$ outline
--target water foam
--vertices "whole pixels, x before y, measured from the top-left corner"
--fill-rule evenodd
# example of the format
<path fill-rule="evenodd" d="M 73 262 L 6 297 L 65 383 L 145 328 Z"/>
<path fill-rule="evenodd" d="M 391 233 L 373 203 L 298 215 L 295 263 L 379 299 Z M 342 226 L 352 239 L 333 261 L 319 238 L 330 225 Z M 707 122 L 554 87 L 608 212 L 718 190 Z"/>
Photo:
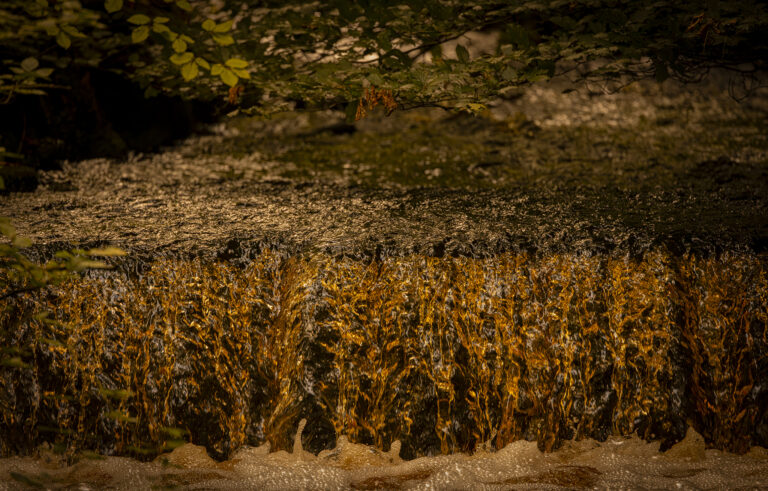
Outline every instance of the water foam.
<path fill-rule="evenodd" d="M 296 489 L 528 489 L 597 488 L 678 488 L 683 489 L 762 488 L 768 486 L 768 450 L 757 447 L 742 456 L 714 450 L 707 450 L 701 436 L 690 428 L 685 439 L 664 453 L 659 452 L 659 442 L 646 442 L 636 437 L 613 437 L 604 442 L 592 440 L 570 441 L 554 453 L 541 453 L 534 442 L 516 441 L 495 452 L 482 449 L 472 455 L 458 454 L 423 457 L 404 462 L 399 456 L 400 444 L 394 441 L 389 452 L 351 442 L 345 437 L 339 437 L 336 447 L 315 455 L 302 449 L 301 438 L 306 423 L 303 419 L 296 433 L 292 453 L 284 451 L 270 452 L 269 445 L 241 448 L 227 461 L 215 462 L 202 447 L 188 443 L 151 462 L 144 463 L 121 457 L 85 459 L 69 467 L 51 455 L 43 453 L 35 457 L 0 459 L 0 490 L 29 486 L 128 489 L 146 489 L 158 487 L 181 487 L 187 489 L 254 489 L 273 490 Z"/>

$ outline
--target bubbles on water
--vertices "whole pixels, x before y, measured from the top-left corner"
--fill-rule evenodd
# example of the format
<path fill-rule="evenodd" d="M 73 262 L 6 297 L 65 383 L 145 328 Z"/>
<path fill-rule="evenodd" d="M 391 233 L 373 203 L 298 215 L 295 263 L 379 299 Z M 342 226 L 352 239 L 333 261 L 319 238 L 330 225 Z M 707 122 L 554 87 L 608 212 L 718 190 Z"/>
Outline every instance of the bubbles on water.
<path fill-rule="evenodd" d="M 300 441 L 306 423 L 303 419 L 297 431 L 293 454 L 283 451 L 269 453 L 269 445 L 241 448 L 228 461 L 216 462 L 207 455 L 203 447 L 187 444 L 148 463 L 116 457 L 83 459 L 68 467 L 63 462 L 46 460 L 44 456 L 21 458 L 17 457 L 0 460 L 0 490 L 14 489 L 20 486 L 133 489 L 168 487 L 219 489 L 463 489 L 664 488 L 698 489 L 759 488 L 768 486 L 768 450 L 755 447 L 748 454 L 741 456 L 704 448 L 702 439 L 691 429 L 683 441 L 665 453 L 658 452 L 658 443 L 647 443 L 636 437 L 611 439 L 601 443 L 593 440 L 571 441 L 554 453 L 541 453 L 534 442 L 516 441 L 495 452 L 479 451 L 473 455 L 461 454 L 443 455 L 404 461 L 398 457 L 399 443 L 394 441 L 389 452 L 350 442 L 342 435 L 334 449 L 324 451 L 316 456 L 303 450 Z"/>

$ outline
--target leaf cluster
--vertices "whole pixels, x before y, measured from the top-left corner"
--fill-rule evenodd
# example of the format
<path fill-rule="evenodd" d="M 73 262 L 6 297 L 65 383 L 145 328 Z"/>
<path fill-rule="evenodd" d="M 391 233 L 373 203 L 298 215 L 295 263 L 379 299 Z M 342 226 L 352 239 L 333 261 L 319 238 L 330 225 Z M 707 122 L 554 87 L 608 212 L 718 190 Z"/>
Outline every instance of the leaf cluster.
<path fill-rule="evenodd" d="M 141 84 L 149 97 L 160 92 L 177 93 L 189 98 L 226 98 L 248 111 L 267 114 L 288 109 L 322 107 L 351 107 L 359 102 L 370 85 L 391 92 L 399 107 L 440 106 L 476 112 L 483 111 L 487 102 L 510 90 L 567 73 L 577 79 L 626 82 L 640 78 L 698 80 L 715 66 L 752 78 L 764 73 L 767 50 L 762 34 L 768 26 L 768 6 L 764 1 L 746 4 L 714 0 L 637 2 L 614 0 L 477 1 L 441 0 L 388 2 L 383 0 L 311 2 L 304 0 L 246 2 L 230 0 L 212 2 L 177 0 L 61 2 L 11 0 L 0 8 L 0 53 L 10 55 L 0 75 L 0 90 L 5 96 L 38 94 L 47 87 L 52 68 L 65 69 L 72 64 L 96 66 L 120 72 Z M 496 32 L 498 42 L 489 50 L 479 51 L 471 47 L 467 32 Z M 238 86 L 251 96 L 242 99 L 231 95 Z"/>
<path fill-rule="evenodd" d="M 0 233 L 6 239 L 8 243 L 0 243 L 0 299 L 7 298 L 24 292 L 36 290 L 61 283 L 72 278 L 75 274 L 90 269 L 106 269 L 110 268 L 109 264 L 93 258 L 127 255 L 125 251 L 114 247 L 99 248 L 87 250 L 78 249 L 57 251 L 53 259 L 41 264 L 30 259 L 21 251 L 32 246 L 32 241 L 28 238 L 18 234 L 15 228 L 7 217 L 0 217 Z"/>
<path fill-rule="evenodd" d="M 118 248 L 110 247 L 86 250 L 75 249 L 70 251 L 58 251 L 53 259 L 41 264 L 30 259 L 21 251 L 32 246 L 32 241 L 26 237 L 19 235 L 7 217 L 0 217 L 0 234 L 9 242 L 0 244 L 0 301 L 23 293 L 38 290 L 50 286 L 60 284 L 77 274 L 89 269 L 108 269 L 110 265 L 93 257 L 120 256 L 127 254 Z M 7 356 L 0 357 L 0 366 L 15 368 L 27 368 L 21 356 L 22 352 L 12 347 L 0 346 L 0 353 Z M 35 319 L 45 324 L 58 325 L 57 320 L 49 318 L 49 312 L 42 312 L 35 315 Z M 51 345 L 61 345 L 55 339 L 41 338 L 41 341 Z"/>

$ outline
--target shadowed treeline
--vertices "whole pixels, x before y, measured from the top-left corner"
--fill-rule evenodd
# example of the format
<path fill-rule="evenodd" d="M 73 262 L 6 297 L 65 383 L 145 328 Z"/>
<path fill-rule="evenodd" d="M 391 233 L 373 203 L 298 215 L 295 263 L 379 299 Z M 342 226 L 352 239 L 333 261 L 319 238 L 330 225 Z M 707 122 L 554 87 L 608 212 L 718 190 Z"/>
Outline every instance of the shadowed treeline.
<path fill-rule="evenodd" d="M 768 393 L 760 382 L 768 377 L 768 260 L 764 255 L 730 254 L 707 258 L 651 252 L 638 259 L 603 256 L 506 254 L 484 259 L 410 256 L 364 262 L 321 255 L 310 257 L 283 256 L 266 251 L 242 269 L 231 264 L 167 259 L 151 263 L 144 275 L 109 274 L 81 279 L 42 294 L 19 297 L 0 313 L 0 345 L 9 347 L 14 357 L 0 369 L 0 453 L 26 452 L 44 441 L 110 453 L 156 453 L 183 431 L 218 457 L 226 457 L 243 444 L 270 443 L 273 449 L 290 448 L 298 419 L 306 416 L 305 447 L 315 452 L 332 446 L 339 435 L 384 449 L 397 439 L 403 442 L 403 457 L 439 452 L 471 451 L 489 440 L 497 449 L 517 439 L 537 440 L 541 449 L 551 450 L 567 439 L 632 434 L 669 443 L 681 439 L 690 423 L 714 447 L 742 453 L 752 445 L 768 445 Z M 34 314 L 49 310 L 60 325 Z"/>

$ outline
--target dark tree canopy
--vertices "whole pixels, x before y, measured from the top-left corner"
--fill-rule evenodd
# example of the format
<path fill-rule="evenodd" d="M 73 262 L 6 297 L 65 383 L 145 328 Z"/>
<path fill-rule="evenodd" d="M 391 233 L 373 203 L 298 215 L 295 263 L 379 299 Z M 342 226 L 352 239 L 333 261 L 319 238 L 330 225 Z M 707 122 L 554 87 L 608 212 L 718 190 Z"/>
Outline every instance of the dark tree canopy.
<path fill-rule="evenodd" d="M 362 103 L 382 102 L 389 110 L 436 105 L 477 112 L 501 93 L 564 73 L 581 80 L 598 80 L 620 85 L 639 78 L 698 80 L 715 67 L 731 70 L 748 91 L 758 85 L 768 54 L 763 35 L 768 27 L 768 3 L 709 0 L 686 2 L 668 1 L 573 0 L 499 1 L 426 0 L 394 2 L 386 0 L 279 1 L 95 0 L 71 1 L 7 0 L 0 7 L 0 102 L 66 88 L 62 73 L 75 66 L 100 67 L 138 82 L 150 97 L 160 92 L 177 93 L 189 98 L 221 100 L 253 113 L 268 113 L 299 108 L 346 108 L 349 116 L 361 116 Z M 473 30 L 497 33 L 498 43 L 487 53 L 469 53 L 462 37 Z"/>

